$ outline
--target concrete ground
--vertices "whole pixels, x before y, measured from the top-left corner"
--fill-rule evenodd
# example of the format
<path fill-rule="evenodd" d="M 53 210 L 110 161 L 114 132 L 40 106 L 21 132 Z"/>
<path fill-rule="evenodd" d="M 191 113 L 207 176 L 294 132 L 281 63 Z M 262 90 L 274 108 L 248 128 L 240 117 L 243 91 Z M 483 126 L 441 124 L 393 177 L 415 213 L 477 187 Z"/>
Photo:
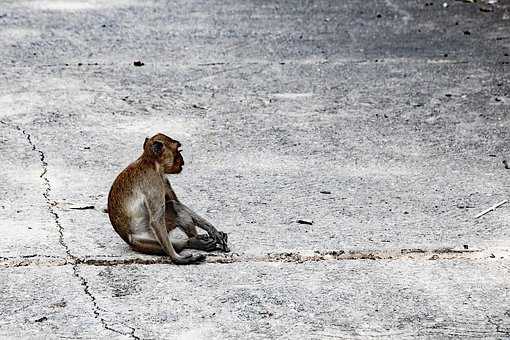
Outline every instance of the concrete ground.
<path fill-rule="evenodd" d="M 0 233 L 0 337 L 233 339 L 510 338 L 510 204 L 504 205 L 475 220 L 476 214 L 508 197 L 510 172 L 502 162 L 510 159 L 510 3 L 506 1 L 356 1 L 100 1 L 2 1 L 0 8 Z M 229 235 L 231 254 L 213 253 L 203 265 L 174 266 L 164 257 L 143 256 L 132 251 L 113 230 L 103 209 L 112 180 L 124 167 L 140 155 L 144 138 L 160 131 L 182 141 L 186 163 L 183 174 L 169 178 L 181 199 Z"/>

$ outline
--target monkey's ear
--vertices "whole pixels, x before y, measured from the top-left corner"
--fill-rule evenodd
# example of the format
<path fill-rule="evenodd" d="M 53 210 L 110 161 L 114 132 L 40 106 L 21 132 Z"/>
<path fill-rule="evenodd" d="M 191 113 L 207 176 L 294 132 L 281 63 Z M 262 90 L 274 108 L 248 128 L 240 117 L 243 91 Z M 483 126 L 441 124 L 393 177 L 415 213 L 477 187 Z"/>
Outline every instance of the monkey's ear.
<path fill-rule="evenodd" d="M 154 141 L 152 145 L 152 150 L 154 154 L 158 156 L 161 155 L 163 148 L 163 143 L 159 141 Z"/>
<path fill-rule="evenodd" d="M 143 146 L 144 151 L 146 146 L 146 145 L 149 140 L 148 136 L 147 138 L 146 136 Z"/>

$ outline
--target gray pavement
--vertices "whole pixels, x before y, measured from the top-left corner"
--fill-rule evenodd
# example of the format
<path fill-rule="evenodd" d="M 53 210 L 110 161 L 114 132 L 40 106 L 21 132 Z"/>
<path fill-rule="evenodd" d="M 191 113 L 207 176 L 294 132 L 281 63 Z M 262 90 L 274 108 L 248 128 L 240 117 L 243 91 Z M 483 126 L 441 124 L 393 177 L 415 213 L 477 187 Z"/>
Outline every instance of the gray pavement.
<path fill-rule="evenodd" d="M 510 205 L 504 205 L 476 220 L 475 214 L 508 197 L 510 172 L 502 162 L 510 159 L 510 2 L 454 1 L 101 1 L 4 1 L 0 3 L 0 207 L 0 337 L 57 338 L 296 339 L 369 338 L 510 338 Z M 108 190 L 115 176 L 140 154 L 144 138 L 160 131 L 182 141 L 186 163 L 183 174 L 169 178 L 181 199 L 228 234 L 232 254 L 212 254 L 205 264 L 184 267 L 171 265 L 167 258 L 135 254 L 114 232 L 104 212 Z M 313 225 L 297 224 L 298 219 L 313 221 Z"/>

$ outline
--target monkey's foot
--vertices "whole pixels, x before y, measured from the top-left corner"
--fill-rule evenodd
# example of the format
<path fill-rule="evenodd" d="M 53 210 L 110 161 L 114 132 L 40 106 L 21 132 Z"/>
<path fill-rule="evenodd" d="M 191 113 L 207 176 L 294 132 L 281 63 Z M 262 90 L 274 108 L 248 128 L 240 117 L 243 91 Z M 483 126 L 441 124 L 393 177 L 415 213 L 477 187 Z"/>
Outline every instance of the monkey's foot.
<path fill-rule="evenodd" d="M 189 253 L 182 256 L 181 255 L 178 259 L 174 259 L 173 262 L 178 265 L 182 265 L 199 263 L 204 261 L 207 257 L 203 254 L 192 254 Z"/>

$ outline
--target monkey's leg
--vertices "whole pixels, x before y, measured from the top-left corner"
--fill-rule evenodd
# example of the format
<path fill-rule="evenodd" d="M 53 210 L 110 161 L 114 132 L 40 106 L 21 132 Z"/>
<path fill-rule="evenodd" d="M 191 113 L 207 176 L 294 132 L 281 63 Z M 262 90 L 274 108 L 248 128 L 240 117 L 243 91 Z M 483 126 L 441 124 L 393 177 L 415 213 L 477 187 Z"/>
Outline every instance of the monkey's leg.
<path fill-rule="evenodd" d="M 151 234 L 147 233 L 141 233 L 139 234 L 133 234 L 129 236 L 130 246 L 131 244 L 132 249 L 138 252 L 151 255 L 165 255 L 164 251 L 157 239 Z M 198 248 L 194 248 L 189 244 L 189 240 L 171 240 L 172 245 L 176 252 L 181 252 L 184 248 L 195 249 L 200 249 Z M 213 239 L 213 246 L 215 249 L 215 243 Z"/>
<path fill-rule="evenodd" d="M 186 240 L 178 240 L 172 241 L 177 251 L 184 248 L 194 249 L 206 251 L 212 251 L 216 249 L 216 240 L 210 236 L 204 235 L 199 235 L 192 218 L 187 212 L 181 212 L 177 214 L 171 201 L 167 201 L 165 208 L 165 222 L 168 230 L 170 231 L 177 227 L 183 231 L 187 235 L 188 239 Z M 176 242 L 180 242 L 177 245 Z"/>
<path fill-rule="evenodd" d="M 186 228 L 188 237 L 193 237 L 198 235 L 194 226 L 196 225 L 207 232 L 210 236 L 216 240 L 218 244 L 222 247 L 224 251 L 229 251 L 227 244 L 227 234 L 217 230 L 213 225 L 180 202 L 178 200 L 174 192 L 168 179 L 166 179 L 166 193 L 165 197 L 166 201 L 166 214 L 172 216 L 176 219 L 178 216 L 187 220 L 188 223 L 191 218 L 192 223 L 181 224 L 184 225 L 193 225 L 193 227 Z M 169 209 L 172 205 L 174 209 Z"/>
<path fill-rule="evenodd" d="M 154 236 L 148 233 L 141 233 L 139 234 L 133 234 L 129 235 L 129 242 L 132 249 L 138 252 L 146 254 L 155 255 L 166 255 L 158 241 L 154 237 Z"/>
<path fill-rule="evenodd" d="M 203 254 L 195 255 L 191 254 L 183 255 L 178 254 L 174 248 L 169 236 L 165 223 L 165 212 L 164 197 L 161 201 L 161 206 L 156 206 L 154 202 L 152 207 L 150 201 L 146 200 L 144 202 L 149 213 L 149 221 L 152 232 L 166 254 L 171 257 L 173 262 L 177 264 L 188 264 L 202 261 L 206 258 Z M 156 202 L 158 200 L 152 200 Z"/>
<path fill-rule="evenodd" d="M 227 252 L 230 251 L 227 244 L 228 238 L 227 234 L 217 230 L 214 226 L 194 212 L 189 208 L 180 202 L 171 200 L 174 210 L 178 219 L 184 219 L 188 224 L 190 219 L 194 227 L 195 225 L 204 230 L 216 241 L 222 250 Z"/>

